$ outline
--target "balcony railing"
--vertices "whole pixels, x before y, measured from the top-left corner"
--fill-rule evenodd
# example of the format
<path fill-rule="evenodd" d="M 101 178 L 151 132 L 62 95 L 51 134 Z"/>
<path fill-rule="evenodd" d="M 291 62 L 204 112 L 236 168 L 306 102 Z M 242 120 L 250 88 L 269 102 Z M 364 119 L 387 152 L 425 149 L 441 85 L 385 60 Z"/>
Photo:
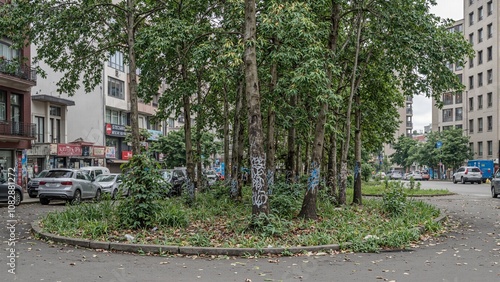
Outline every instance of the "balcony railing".
<path fill-rule="evenodd" d="M 24 137 L 35 138 L 36 136 L 36 124 L 32 123 L 28 123 L 11 121 L 0 121 L 0 135 L 4 135 L 15 136 Z"/>
<path fill-rule="evenodd" d="M 0 73 L 6 74 L 26 80 L 36 82 L 36 69 L 32 68 L 25 64 L 20 64 L 18 61 L 14 60 L 8 60 L 1 57 L 0 58 Z"/>
<path fill-rule="evenodd" d="M 412 122 L 408 122 L 407 120 L 406 125 L 406 127 L 409 128 L 413 128 L 413 123 Z"/>
<path fill-rule="evenodd" d="M 412 108 L 406 108 L 406 114 L 408 115 L 412 115 L 413 113 L 413 112 Z"/>

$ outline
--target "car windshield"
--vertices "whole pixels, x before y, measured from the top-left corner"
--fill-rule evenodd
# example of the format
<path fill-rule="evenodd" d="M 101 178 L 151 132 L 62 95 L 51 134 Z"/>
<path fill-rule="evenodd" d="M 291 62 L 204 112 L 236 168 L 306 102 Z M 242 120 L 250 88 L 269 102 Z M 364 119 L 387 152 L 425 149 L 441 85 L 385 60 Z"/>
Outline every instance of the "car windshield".
<path fill-rule="evenodd" d="M 115 179 L 115 175 L 106 175 L 100 174 L 102 175 L 97 176 L 96 181 L 99 182 L 113 182 Z"/>
<path fill-rule="evenodd" d="M 46 176 L 49 171 L 48 170 L 44 170 L 37 175 L 36 176 L 35 178 L 42 178 Z"/>
<path fill-rule="evenodd" d="M 53 170 L 55 171 L 50 171 L 44 176 L 47 178 L 71 178 L 72 176 L 72 171 L 60 170 Z"/>

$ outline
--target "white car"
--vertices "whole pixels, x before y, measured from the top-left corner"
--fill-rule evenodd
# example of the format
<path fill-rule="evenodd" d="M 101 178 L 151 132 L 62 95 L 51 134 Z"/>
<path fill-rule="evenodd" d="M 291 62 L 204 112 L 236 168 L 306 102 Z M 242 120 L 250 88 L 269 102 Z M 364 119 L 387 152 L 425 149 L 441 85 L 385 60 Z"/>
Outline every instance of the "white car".
<path fill-rule="evenodd" d="M 420 171 L 414 171 L 410 173 L 406 176 L 406 180 L 409 180 L 413 178 L 415 180 L 421 180 L 419 181 L 423 180 L 423 179 L 422 175 Z"/>
<path fill-rule="evenodd" d="M 465 184 L 466 182 L 482 184 L 482 173 L 480 169 L 480 168 L 472 166 L 463 166 L 458 169 L 453 175 L 452 179 L 454 184 L 458 183 L 456 182 L 462 182 L 460 183 Z"/>
<path fill-rule="evenodd" d="M 401 180 L 403 177 L 402 173 L 399 171 L 393 171 L 390 175 L 390 179 L 395 180 Z"/>

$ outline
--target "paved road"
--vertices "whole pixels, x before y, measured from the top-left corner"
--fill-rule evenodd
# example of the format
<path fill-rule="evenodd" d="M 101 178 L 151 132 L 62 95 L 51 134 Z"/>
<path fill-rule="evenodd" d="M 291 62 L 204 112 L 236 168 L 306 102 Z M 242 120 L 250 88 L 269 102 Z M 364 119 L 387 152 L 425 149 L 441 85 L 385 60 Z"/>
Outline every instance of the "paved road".
<path fill-rule="evenodd" d="M 275 258 L 206 258 L 184 257 L 150 257 L 133 254 L 103 252 L 47 243 L 33 239 L 29 232 L 29 222 L 51 210 L 62 210 L 64 205 L 41 206 L 37 203 L 22 205 L 15 210 L 15 215 L 18 222 L 15 227 L 16 241 L 16 275 L 8 273 L 9 250 L 8 241 L 10 232 L 7 227 L 8 211 L 7 207 L 1 207 L 0 211 L 6 226 L 0 230 L 4 252 L 0 255 L 0 281 L 103 281 L 107 282 L 150 281 L 247 281 L 317 281 L 451 281 L 455 282 L 468 281 L 500 281 L 500 199 L 492 199 L 488 193 L 477 193 L 477 191 L 488 191 L 488 184 L 455 186 L 448 182 L 450 190 L 465 189 L 463 195 L 430 198 L 425 200 L 440 206 L 458 226 L 453 231 L 436 238 L 423 238 L 422 242 L 406 252 L 388 252 L 376 254 L 350 253 L 325 254 L 317 256 L 310 256 Z M 430 182 L 424 185 L 434 185 Z"/>

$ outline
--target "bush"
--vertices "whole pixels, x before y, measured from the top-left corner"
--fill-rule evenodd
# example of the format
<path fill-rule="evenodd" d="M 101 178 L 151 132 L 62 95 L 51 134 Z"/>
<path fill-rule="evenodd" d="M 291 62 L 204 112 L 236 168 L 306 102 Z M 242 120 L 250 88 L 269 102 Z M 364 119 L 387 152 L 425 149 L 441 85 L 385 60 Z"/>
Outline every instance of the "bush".
<path fill-rule="evenodd" d="M 382 205 L 385 212 L 392 216 L 397 216 L 401 214 L 405 211 L 406 203 L 406 195 L 404 191 L 403 184 L 401 183 L 397 183 L 391 182 L 388 186 L 386 192 L 383 197 Z"/>
<path fill-rule="evenodd" d="M 133 156 L 130 161 L 122 166 L 122 170 L 126 172 L 122 186 L 129 191 L 130 196 L 120 202 L 117 208 L 118 221 L 127 229 L 136 229 L 152 227 L 155 225 L 156 213 L 160 210 L 161 206 L 158 201 L 165 194 L 162 190 L 161 184 L 163 180 L 160 174 L 158 162 L 146 154 L 142 153 Z"/>

